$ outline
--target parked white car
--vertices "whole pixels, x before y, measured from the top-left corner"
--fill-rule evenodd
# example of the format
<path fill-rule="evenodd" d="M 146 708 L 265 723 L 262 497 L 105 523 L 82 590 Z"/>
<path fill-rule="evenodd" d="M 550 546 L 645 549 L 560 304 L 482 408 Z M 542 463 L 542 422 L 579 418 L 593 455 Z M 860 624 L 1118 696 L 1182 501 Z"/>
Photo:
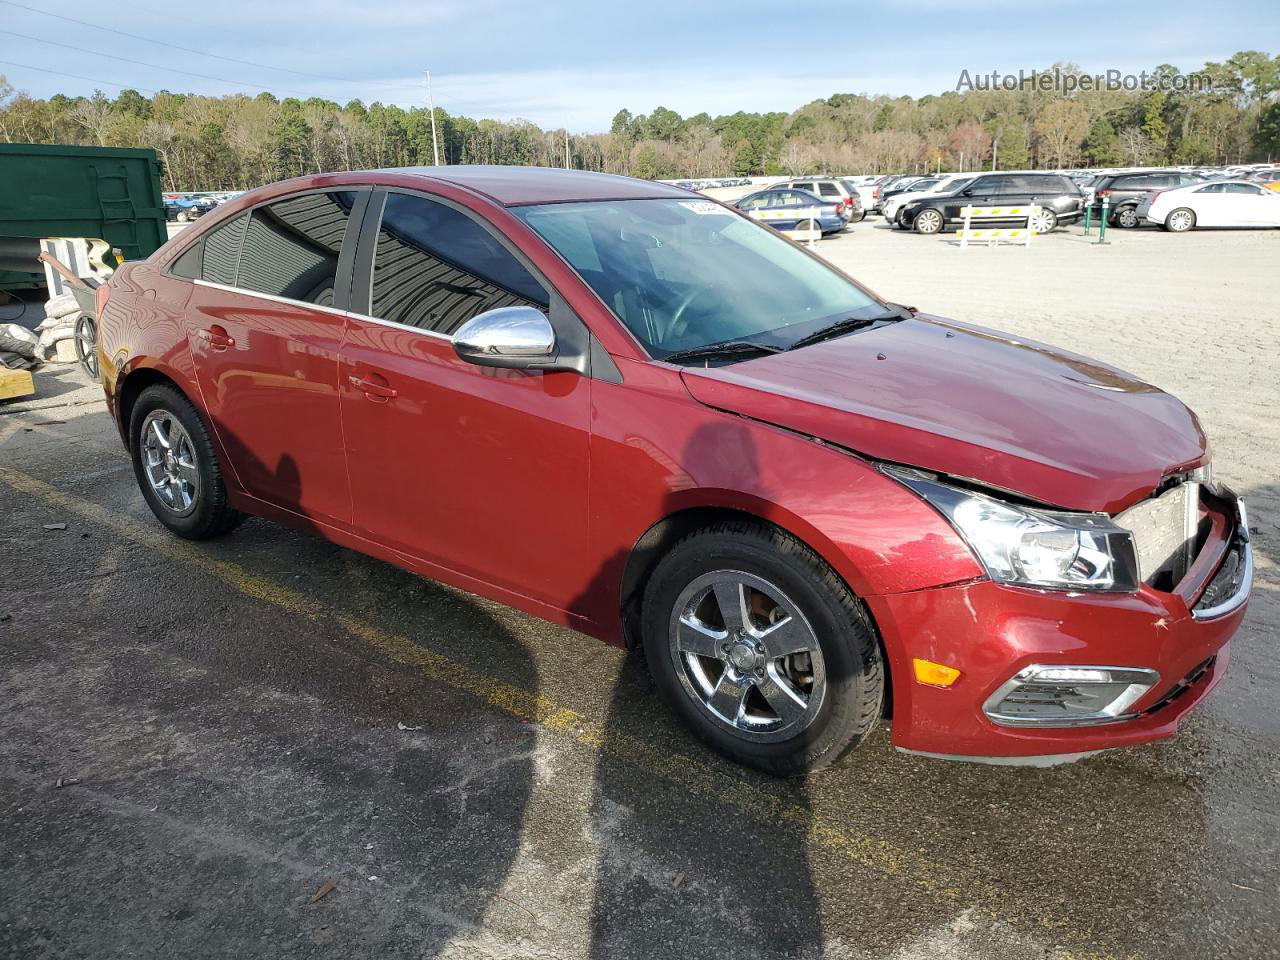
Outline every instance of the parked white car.
<path fill-rule="evenodd" d="M 1199 183 L 1153 192 L 1142 199 L 1137 211 L 1139 218 L 1158 224 L 1173 232 L 1183 232 L 1196 227 L 1280 227 L 1280 194 L 1243 180 L 1226 180 L 1206 183 Z"/>
<path fill-rule="evenodd" d="M 962 189 L 976 178 L 979 174 L 975 173 L 948 174 L 924 191 L 909 191 L 895 195 L 883 201 L 881 211 L 889 225 L 898 226 L 897 217 L 903 205 L 912 201 L 933 194 L 948 193 Z"/>

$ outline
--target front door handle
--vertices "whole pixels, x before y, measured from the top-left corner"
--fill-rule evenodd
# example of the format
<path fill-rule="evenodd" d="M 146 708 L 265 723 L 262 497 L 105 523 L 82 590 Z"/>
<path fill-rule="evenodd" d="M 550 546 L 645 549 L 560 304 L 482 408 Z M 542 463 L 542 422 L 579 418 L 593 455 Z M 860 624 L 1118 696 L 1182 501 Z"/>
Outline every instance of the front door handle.
<path fill-rule="evenodd" d="M 221 351 L 235 346 L 235 339 L 230 336 L 225 329 L 215 324 L 212 328 L 198 330 L 198 336 L 206 342 L 214 350 Z"/>
<path fill-rule="evenodd" d="M 367 380 L 355 375 L 350 375 L 347 380 L 351 386 L 363 392 L 366 397 L 377 402 L 383 402 L 397 396 L 397 390 L 384 382 L 380 383 Z"/>

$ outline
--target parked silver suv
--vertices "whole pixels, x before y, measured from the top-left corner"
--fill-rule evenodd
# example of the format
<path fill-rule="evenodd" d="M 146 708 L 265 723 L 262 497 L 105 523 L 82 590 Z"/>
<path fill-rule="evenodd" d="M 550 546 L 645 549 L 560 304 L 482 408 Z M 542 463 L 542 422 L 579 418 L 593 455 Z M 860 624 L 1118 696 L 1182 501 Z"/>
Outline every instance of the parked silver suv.
<path fill-rule="evenodd" d="M 850 181 L 842 178 L 826 177 L 806 177 L 786 181 L 773 185 L 772 189 L 788 188 L 806 191 L 815 194 L 823 199 L 840 203 L 840 215 L 848 223 L 857 223 L 865 217 L 866 213 L 855 185 Z"/>

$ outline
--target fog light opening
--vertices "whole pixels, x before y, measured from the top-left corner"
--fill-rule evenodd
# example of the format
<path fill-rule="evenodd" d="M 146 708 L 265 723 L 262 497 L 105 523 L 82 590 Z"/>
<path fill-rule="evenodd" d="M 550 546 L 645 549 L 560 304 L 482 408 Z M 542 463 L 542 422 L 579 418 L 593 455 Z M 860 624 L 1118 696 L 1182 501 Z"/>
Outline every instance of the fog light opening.
<path fill-rule="evenodd" d="M 995 723 L 1006 726 L 1071 726 L 1109 723 L 1129 719 L 1128 709 L 1159 681 L 1158 672 L 1145 668 L 1060 665 L 1033 665 L 1020 671 L 993 693 L 984 705 L 984 714 Z"/>

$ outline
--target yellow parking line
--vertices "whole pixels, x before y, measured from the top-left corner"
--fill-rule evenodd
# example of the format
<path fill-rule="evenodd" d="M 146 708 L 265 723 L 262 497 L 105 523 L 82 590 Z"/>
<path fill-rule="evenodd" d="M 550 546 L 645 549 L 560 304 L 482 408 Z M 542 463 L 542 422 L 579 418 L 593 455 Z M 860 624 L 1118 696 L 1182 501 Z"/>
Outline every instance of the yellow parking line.
<path fill-rule="evenodd" d="M 545 696 L 502 682 L 440 653 L 425 649 L 406 636 L 386 631 L 306 595 L 253 574 L 232 562 L 211 557 L 197 546 L 154 527 L 65 492 L 23 472 L 0 465 L 0 483 L 103 526 L 174 561 L 217 578 L 243 594 L 309 620 L 329 619 L 397 664 L 412 666 L 430 679 L 470 693 L 510 715 L 625 760 L 701 796 L 720 801 L 762 819 L 786 822 L 804 831 L 814 847 L 847 858 L 876 871 L 905 880 L 926 892 L 960 902 L 977 903 L 976 912 L 997 922 L 1018 925 L 1030 922 L 1053 932 L 1055 938 L 1082 941 L 1084 936 L 1071 930 L 1068 918 L 1044 913 L 1023 919 L 1003 906 L 1010 899 L 1007 889 L 961 877 L 947 877 L 942 867 L 890 841 L 858 834 L 821 813 L 709 768 L 690 757 L 659 750 L 642 740 L 612 731 L 606 736 L 599 724 Z M 1064 960 L 1144 960 L 1138 954 L 1063 953 Z"/>

